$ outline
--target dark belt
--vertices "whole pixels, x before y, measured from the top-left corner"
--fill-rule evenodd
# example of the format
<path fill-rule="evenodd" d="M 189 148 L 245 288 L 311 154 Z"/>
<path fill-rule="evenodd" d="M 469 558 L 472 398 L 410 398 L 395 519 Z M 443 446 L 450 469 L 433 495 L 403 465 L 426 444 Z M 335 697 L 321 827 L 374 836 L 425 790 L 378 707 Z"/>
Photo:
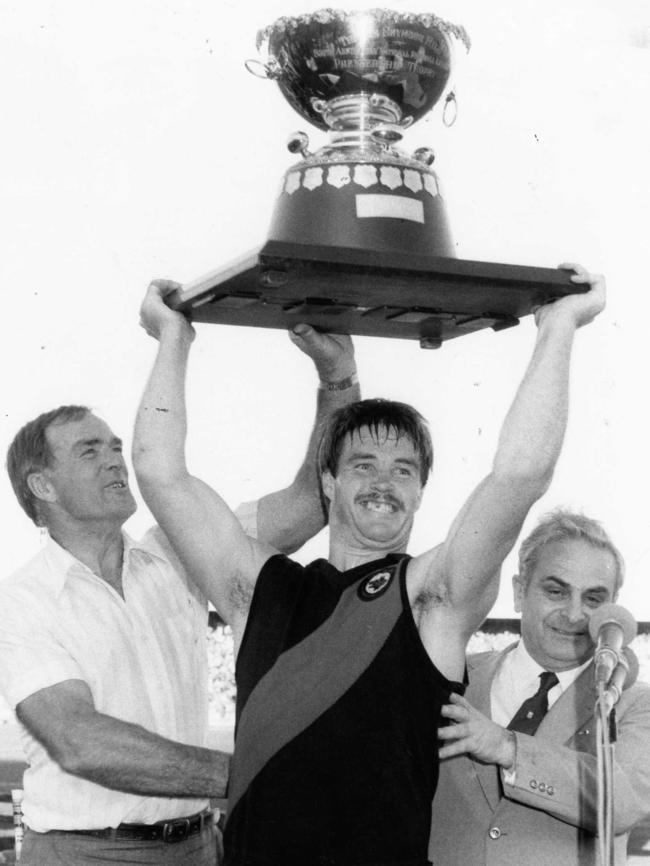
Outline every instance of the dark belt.
<path fill-rule="evenodd" d="M 165 821 L 161 821 L 151 825 L 141 824 L 130 824 L 124 823 L 115 828 L 109 828 L 90 830 L 54 830 L 50 833 L 69 833 L 105 839 L 118 840 L 161 841 L 165 843 L 174 843 L 181 842 L 192 836 L 199 834 L 205 827 L 213 824 L 213 812 L 207 809 L 202 812 L 188 817 Z"/>

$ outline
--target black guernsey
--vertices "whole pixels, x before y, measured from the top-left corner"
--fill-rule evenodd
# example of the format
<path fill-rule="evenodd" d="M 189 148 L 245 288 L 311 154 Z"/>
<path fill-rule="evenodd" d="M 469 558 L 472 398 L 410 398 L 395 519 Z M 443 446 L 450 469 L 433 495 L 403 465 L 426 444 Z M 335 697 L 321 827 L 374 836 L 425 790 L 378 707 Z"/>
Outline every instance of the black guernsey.
<path fill-rule="evenodd" d="M 408 557 L 393 555 L 341 573 L 324 559 L 304 567 L 279 554 L 267 561 L 258 578 L 236 667 L 237 697 L 237 738 L 231 780 L 229 812 L 225 832 L 226 866 L 420 866 L 426 866 L 432 802 L 438 778 L 437 729 L 441 723 L 440 710 L 452 691 L 463 692 L 463 685 L 448 681 L 434 666 L 421 643 L 407 597 L 405 576 Z M 287 658 L 298 659 L 298 667 L 281 667 Z M 259 757 L 251 757 L 266 738 Z M 300 664 L 306 654 L 307 666 L 301 671 Z M 321 668 L 314 676 L 311 667 Z"/>

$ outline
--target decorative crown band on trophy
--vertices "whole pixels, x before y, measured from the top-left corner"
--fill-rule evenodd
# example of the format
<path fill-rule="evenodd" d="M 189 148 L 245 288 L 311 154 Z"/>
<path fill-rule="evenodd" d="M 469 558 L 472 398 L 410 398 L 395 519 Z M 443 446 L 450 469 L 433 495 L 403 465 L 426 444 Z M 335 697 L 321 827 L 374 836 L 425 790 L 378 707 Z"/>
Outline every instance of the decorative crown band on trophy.
<path fill-rule="evenodd" d="M 450 126 L 456 117 L 456 97 L 449 84 L 454 50 L 470 50 L 466 30 L 430 14 L 412 14 L 380 9 L 358 12 L 325 9 L 312 14 L 278 20 L 258 33 L 257 46 L 264 59 L 246 61 L 249 72 L 276 82 L 283 95 L 301 117 L 329 135 L 326 145 L 311 153 L 307 134 L 297 131 L 288 141 L 288 150 L 303 157 L 285 173 L 265 246 L 183 287 L 171 303 L 197 321 L 285 328 L 304 321 L 322 331 L 417 339 L 424 348 L 437 348 L 444 340 L 488 327 L 499 330 L 513 325 L 539 305 L 577 290 L 566 271 L 456 259 L 432 149 L 422 146 L 409 155 L 397 146 L 405 131 L 444 97 L 443 122 Z"/>

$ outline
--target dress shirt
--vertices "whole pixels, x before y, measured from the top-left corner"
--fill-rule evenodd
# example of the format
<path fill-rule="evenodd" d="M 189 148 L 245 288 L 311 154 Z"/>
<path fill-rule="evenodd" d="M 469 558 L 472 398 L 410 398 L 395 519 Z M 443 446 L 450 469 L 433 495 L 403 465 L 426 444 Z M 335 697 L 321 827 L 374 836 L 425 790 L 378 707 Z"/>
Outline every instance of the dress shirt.
<path fill-rule="evenodd" d="M 516 647 L 506 654 L 493 680 L 491 691 L 491 711 L 493 720 L 504 727 L 508 725 L 523 702 L 537 692 L 540 684 L 539 675 L 546 670 L 530 656 L 521 640 Z M 578 667 L 565 671 L 556 672 L 559 681 L 548 693 L 548 704 L 549 710 L 568 687 L 572 684 L 591 661 L 591 658 Z"/>
<path fill-rule="evenodd" d="M 198 588 L 187 579 L 160 529 L 155 527 L 137 544 L 124 533 L 122 584 L 124 597 L 52 539 L 29 563 L 0 584 L 3 611 L 0 620 L 0 690 L 12 707 L 39 690 L 73 678 L 89 685 L 97 711 L 140 726 L 170 740 L 204 748 L 207 744 L 208 699 L 207 630 L 207 602 Z M 114 827 L 122 823 L 149 823 L 194 814 L 209 805 L 207 799 L 142 796 L 113 790 L 64 772 L 35 738 L 23 727 L 22 742 L 29 766 L 24 776 L 23 811 L 26 825 L 37 831 Z M 255 506 L 248 506 L 245 530 L 254 535 L 256 519 Z"/>

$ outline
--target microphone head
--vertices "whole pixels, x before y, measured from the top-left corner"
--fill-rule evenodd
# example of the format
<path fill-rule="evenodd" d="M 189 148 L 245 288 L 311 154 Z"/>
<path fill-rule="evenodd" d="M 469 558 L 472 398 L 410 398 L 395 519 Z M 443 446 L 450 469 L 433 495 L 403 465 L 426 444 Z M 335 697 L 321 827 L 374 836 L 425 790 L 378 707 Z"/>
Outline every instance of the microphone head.
<path fill-rule="evenodd" d="M 623 646 L 627 645 L 636 637 L 637 631 L 637 624 L 632 614 L 625 608 L 619 605 L 612 603 L 601 605 L 591 616 L 589 622 L 589 631 L 591 638 L 594 643 L 598 642 L 599 633 L 602 627 L 608 624 L 614 624 L 619 626 L 623 633 Z"/>

